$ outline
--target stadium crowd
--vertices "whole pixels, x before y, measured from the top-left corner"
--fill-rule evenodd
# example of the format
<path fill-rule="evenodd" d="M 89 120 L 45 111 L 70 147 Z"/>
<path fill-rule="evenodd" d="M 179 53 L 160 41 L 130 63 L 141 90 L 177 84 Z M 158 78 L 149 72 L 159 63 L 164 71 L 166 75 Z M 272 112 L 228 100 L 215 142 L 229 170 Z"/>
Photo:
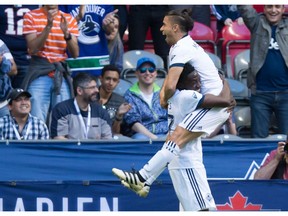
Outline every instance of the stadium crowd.
<path fill-rule="evenodd" d="M 219 50 L 212 53 L 222 61 L 219 70 L 228 79 L 238 80 L 236 77 L 227 77 L 227 62 L 223 61 L 222 43 L 225 39 L 221 33 L 225 27 L 231 27 L 234 22 L 247 27 L 251 34 L 249 45 L 251 54 L 247 71 L 247 85 L 248 91 L 245 107 L 249 107 L 248 124 L 241 126 L 237 113 L 242 107 L 243 98 L 236 98 L 237 105 L 226 123 L 215 131 L 210 137 L 224 133 L 242 137 L 264 138 L 274 134 L 288 134 L 288 85 L 288 64 L 287 41 L 284 33 L 288 28 L 286 16 L 288 5 L 257 5 L 253 6 L 221 5 L 71 5 L 0 5 L 0 71 L 1 75 L 0 114 L 0 136 L 2 140 L 11 139 L 46 139 L 64 138 L 69 139 L 112 139 L 121 136 L 134 139 L 157 139 L 165 137 L 168 131 L 168 113 L 160 105 L 159 91 L 169 68 L 168 56 L 170 47 L 166 42 L 167 38 L 160 30 L 165 14 L 172 9 L 192 9 L 194 23 L 201 23 L 211 30 L 214 36 L 213 42 Z M 124 54 L 135 49 L 135 58 L 126 59 Z M 148 51 L 152 56 L 136 56 L 140 51 Z M 196 38 L 204 50 L 210 52 Z M 124 94 L 117 90 L 124 87 Z M 245 127 L 248 133 L 242 133 Z M 165 72 L 162 78 L 160 71 Z M 125 72 L 131 76 L 124 76 Z M 69 124 L 74 125 L 72 130 Z M 129 85 L 124 86 L 123 82 Z"/>

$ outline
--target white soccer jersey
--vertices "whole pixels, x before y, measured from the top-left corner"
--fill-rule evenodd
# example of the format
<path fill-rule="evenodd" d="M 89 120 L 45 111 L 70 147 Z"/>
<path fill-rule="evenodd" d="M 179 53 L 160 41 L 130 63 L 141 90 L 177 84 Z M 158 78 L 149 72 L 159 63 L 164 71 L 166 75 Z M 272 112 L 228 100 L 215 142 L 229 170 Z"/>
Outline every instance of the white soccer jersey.
<path fill-rule="evenodd" d="M 170 48 L 169 57 L 169 68 L 175 66 L 184 66 L 185 63 L 189 62 L 198 72 L 200 77 L 201 83 L 201 93 L 205 95 L 208 93 L 212 94 L 217 95 L 222 91 L 223 84 L 218 74 L 218 70 L 211 59 L 207 53 L 205 53 L 204 49 L 197 44 L 189 35 L 187 35 L 181 39 L 174 45 Z"/>
<path fill-rule="evenodd" d="M 217 127 L 225 122 L 230 114 L 226 110 L 226 108 L 196 109 L 198 105 L 203 99 L 203 95 L 195 91 L 189 90 L 181 90 L 183 91 L 176 90 L 175 94 L 168 100 L 168 116 L 169 132 L 173 132 L 177 126 L 177 125 L 183 128 L 192 132 L 202 132 L 203 136 L 208 135 L 214 131 Z M 188 143 L 181 149 L 179 154 L 168 166 L 169 169 L 190 168 L 199 168 L 204 167 L 203 162 L 201 137 L 193 140 Z"/>
<path fill-rule="evenodd" d="M 175 94 L 168 100 L 168 114 L 169 132 L 173 132 L 175 130 L 176 126 L 180 124 L 187 114 L 192 113 L 197 107 L 197 106 L 203 97 L 203 95 L 195 91 L 189 90 L 181 90 L 183 91 L 176 90 Z M 202 149 L 201 138 L 198 138 L 186 144 L 184 148 L 181 149 L 179 154 L 168 166 L 169 169 L 189 168 L 194 167 L 196 168 L 203 167 L 202 158 Z"/>
<path fill-rule="evenodd" d="M 206 171 L 203 163 L 202 146 L 201 139 L 200 137 L 189 142 L 181 149 L 179 153 L 168 165 L 169 172 L 172 180 L 175 191 L 184 211 L 197 211 L 205 209 L 215 210 L 216 208 L 215 202 L 210 189 L 207 179 Z M 176 90 L 175 94 L 168 100 L 168 112 L 169 132 L 173 132 L 177 125 L 193 132 L 197 131 L 198 132 L 208 133 L 212 130 L 215 130 L 218 125 L 225 122 L 229 115 L 223 108 L 199 109 L 195 110 L 200 103 L 204 100 L 204 96 L 196 91 L 188 90 L 181 90 L 183 91 Z"/>

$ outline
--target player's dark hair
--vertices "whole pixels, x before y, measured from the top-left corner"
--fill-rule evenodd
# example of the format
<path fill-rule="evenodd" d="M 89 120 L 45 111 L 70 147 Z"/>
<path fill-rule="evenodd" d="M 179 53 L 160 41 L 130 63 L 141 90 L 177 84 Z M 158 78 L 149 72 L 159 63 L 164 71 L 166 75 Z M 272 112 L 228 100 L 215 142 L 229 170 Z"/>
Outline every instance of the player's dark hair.
<path fill-rule="evenodd" d="M 95 77 L 90 74 L 86 72 L 79 72 L 81 73 L 77 73 L 75 77 L 73 79 L 73 89 L 75 97 L 77 94 L 77 87 L 82 87 L 82 88 L 87 86 L 90 82 L 94 80 L 96 83 L 97 81 L 96 77 Z"/>
<path fill-rule="evenodd" d="M 192 30 L 194 26 L 194 22 L 192 18 L 192 10 L 189 8 L 185 9 L 177 9 L 169 11 L 166 16 L 170 16 L 169 17 L 172 23 L 177 24 L 180 26 L 181 31 L 186 32 L 188 32 Z"/>
<path fill-rule="evenodd" d="M 186 63 L 183 68 L 183 70 L 180 76 L 176 86 L 177 89 L 182 90 L 185 88 L 183 87 L 185 82 L 187 78 L 190 73 L 194 72 L 195 69 L 190 63 Z"/>
<path fill-rule="evenodd" d="M 107 65 L 103 67 L 101 75 L 104 76 L 106 71 L 116 71 L 119 75 L 120 78 L 120 72 L 119 68 L 114 65 Z"/>

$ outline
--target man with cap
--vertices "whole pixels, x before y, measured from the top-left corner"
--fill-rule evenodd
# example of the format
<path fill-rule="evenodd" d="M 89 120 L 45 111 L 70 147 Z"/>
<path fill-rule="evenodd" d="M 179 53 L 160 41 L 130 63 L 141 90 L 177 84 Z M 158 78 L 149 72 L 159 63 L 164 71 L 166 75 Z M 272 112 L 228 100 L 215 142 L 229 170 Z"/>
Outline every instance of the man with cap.
<path fill-rule="evenodd" d="M 27 91 L 22 90 L 24 89 L 13 89 L 10 93 L 8 97 L 8 105 L 10 113 L 0 118 L 0 140 L 44 140 L 49 139 L 49 131 L 45 123 L 41 120 L 35 117 L 30 114 L 31 108 L 31 100 L 30 102 L 31 94 Z"/>
<path fill-rule="evenodd" d="M 168 130 L 168 123 L 167 110 L 162 108 L 160 105 L 160 100 L 159 96 L 160 88 L 155 82 L 157 75 L 156 65 L 153 59 L 143 57 L 138 60 L 135 74 L 139 80 L 130 88 L 127 91 L 124 95 L 124 97 L 127 103 L 131 104 L 131 109 L 124 115 L 124 119 L 122 127 L 122 134 L 129 136 L 135 139 L 153 139 L 162 138 L 166 137 Z"/>

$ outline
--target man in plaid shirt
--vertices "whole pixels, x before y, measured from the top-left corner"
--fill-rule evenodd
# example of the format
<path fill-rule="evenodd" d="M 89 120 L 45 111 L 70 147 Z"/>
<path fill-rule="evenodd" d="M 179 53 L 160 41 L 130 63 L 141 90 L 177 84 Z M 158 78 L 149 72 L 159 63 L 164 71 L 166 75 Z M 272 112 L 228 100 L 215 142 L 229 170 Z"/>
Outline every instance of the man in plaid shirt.
<path fill-rule="evenodd" d="M 31 103 L 30 99 L 31 95 L 30 93 L 21 89 L 13 89 L 10 93 L 8 97 L 8 104 L 10 113 L 0 118 L 0 140 L 44 140 L 49 139 L 49 131 L 46 125 L 43 121 L 36 117 L 30 115 L 31 107 Z"/>

